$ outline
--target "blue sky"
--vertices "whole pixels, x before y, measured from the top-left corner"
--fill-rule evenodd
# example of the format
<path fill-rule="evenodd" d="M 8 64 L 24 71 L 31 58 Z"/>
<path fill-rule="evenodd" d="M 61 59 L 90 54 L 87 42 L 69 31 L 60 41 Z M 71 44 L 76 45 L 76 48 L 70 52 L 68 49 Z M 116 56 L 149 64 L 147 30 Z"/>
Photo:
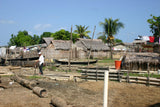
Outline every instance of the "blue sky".
<path fill-rule="evenodd" d="M 114 36 L 124 42 L 132 42 L 139 35 L 144 35 L 149 36 L 153 34 L 150 31 L 149 24 L 147 23 L 147 19 L 151 18 L 150 14 L 153 14 L 155 16 L 160 16 L 160 0 L 0 0 L 0 38 L 1 36 L 0 42 L 0 46 L 5 45 L 9 42 L 10 37 L 11 39 L 11 34 L 17 35 L 18 31 L 21 31 L 25 30 L 29 32 L 29 34 L 33 36 L 35 34 L 40 35 L 44 32 L 55 32 L 61 29 L 64 29 L 70 31 L 72 24 L 75 31 L 75 25 L 85 25 L 90 27 L 87 29 L 91 31 L 90 36 L 91 37 L 93 32 L 94 26 L 96 26 L 95 37 L 96 38 L 100 35 L 96 35 L 100 32 L 103 32 L 103 28 L 98 23 L 103 22 L 105 18 L 119 19 L 124 24 L 125 28 L 120 30 L 118 34 Z"/>

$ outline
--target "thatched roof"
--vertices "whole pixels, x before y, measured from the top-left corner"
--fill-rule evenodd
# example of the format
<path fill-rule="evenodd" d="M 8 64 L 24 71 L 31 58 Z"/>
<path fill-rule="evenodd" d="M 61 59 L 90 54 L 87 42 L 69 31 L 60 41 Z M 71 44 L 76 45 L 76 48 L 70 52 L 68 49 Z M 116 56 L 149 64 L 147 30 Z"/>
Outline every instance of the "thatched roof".
<path fill-rule="evenodd" d="M 62 40 L 52 40 L 52 44 L 53 44 L 56 50 L 69 50 L 70 48 L 70 44 L 71 42 L 70 41 Z"/>
<path fill-rule="evenodd" d="M 88 49 L 92 48 L 92 50 L 97 50 L 95 51 L 104 50 L 110 50 L 108 46 L 103 43 L 101 39 L 93 39 L 93 41 L 90 39 L 81 39 L 80 37 L 79 41 L 78 41 L 75 43 L 77 47 L 80 47 L 84 49 L 85 50 L 90 50 Z"/>
<path fill-rule="evenodd" d="M 53 39 L 53 37 L 43 37 L 43 39 L 47 45 L 49 45 Z"/>
<path fill-rule="evenodd" d="M 130 53 L 128 54 L 127 54 L 125 59 L 125 63 L 135 62 L 144 63 L 159 63 L 160 59 L 160 58 L 159 54 L 155 53 Z"/>

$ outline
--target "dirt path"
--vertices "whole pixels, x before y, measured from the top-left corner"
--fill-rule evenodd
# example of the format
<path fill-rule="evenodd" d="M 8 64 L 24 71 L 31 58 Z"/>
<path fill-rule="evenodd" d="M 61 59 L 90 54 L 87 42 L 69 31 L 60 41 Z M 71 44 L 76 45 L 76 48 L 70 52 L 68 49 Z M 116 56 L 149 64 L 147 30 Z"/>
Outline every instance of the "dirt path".
<path fill-rule="evenodd" d="M 48 93 L 48 98 L 40 98 L 36 95 L 32 93 L 32 91 L 28 89 L 23 87 L 17 83 L 13 83 L 12 85 L 9 85 L 10 80 L 9 77 L 1 77 L 2 83 L 3 84 L 8 87 L 7 89 L 3 90 L 0 91 L 0 107 L 47 107 L 51 106 L 49 104 L 52 96 L 57 96 L 63 98 L 67 103 L 68 104 L 73 105 L 76 107 L 89 107 L 87 106 L 94 107 L 102 107 L 103 105 L 103 86 L 104 82 L 102 81 L 94 82 L 90 82 L 82 81 L 84 82 L 63 81 L 56 81 L 44 78 L 38 79 L 39 83 L 40 82 L 39 86 L 44 88 L 47 89 Z M 144 85 L 137 84 L 121 83 L 113 81 L 109 81 L 109 102 L 109 107 L 148 107 L 157 103 L 160 103 L 160 87 L 154 87 L 152 86 L 148 87 Z M 24 71 L 22 72 L 29 73 L 28 71 Z M 51 73 L 51 72 L 48 71 L 48 73 Z M 55 73 L 53 72 L 52 72 L 53 75 Z"/>
<path fill-rule="evenodd" d="M 7 89 L 1 90 L 0 93 L 0 107 L 50 107 L 49 105 L 50 99 L 46 98 L 40 98 L 34 94 L 33 95 L 32 90 L 30 90 L 21 86 L 17 83 L 13 83 L 12 85 L 9 85 L 9 81 L 11 81 L 7 78 L 2 78 L 3 84 L 5 84 L 6 87 L 7 85 Z"/>
<path fill-rule="evenodd" d="M 160 103 L 160 88 L 158 87 L 148 87 L 144 85 L 136 84 L 121 83 L 117 82 L 110 81 L 109 84 L 109 107 L 142 107 L 147 107 L 151 105 L 153 105 L 157 103 Z M 103 90 L 103 82 L 101 81 L 97 82 L 88 82 L 81 84 L 80 83 L 80 87 L 97 92 L 102 92 Z M 159 107 L 160 107 L 160 105 L 158 106 Z"/>

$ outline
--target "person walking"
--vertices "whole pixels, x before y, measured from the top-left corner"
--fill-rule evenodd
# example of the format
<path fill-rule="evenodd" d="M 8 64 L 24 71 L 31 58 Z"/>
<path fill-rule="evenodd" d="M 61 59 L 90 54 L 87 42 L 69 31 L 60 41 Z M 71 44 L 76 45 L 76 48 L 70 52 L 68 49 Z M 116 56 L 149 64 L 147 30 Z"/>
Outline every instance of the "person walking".
<path fill-rule="evenodd" d="M 44 62 L 44 56 L 40 53 L 42 52 L 37 53 L 39 54 L 39 58 L 37 62 L 39 62 L 39 74 L 42 75 L 43 75 L 43 68 L 42 70 Z"/>

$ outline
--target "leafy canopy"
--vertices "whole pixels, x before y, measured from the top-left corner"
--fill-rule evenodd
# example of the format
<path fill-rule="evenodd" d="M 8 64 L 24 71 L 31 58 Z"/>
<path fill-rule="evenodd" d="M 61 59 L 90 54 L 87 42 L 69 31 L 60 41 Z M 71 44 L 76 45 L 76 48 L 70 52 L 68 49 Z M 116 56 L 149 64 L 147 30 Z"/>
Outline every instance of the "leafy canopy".
<path fill-rule="evenodd" d="M 149 25 L 151 29 L 151 33 L 152 32 L 154 36 L 156 36 L 160 37 L 160 16 L 158 17 L 151 15 L 152 18 L 147 20 L 147 22 L 151 25 Z"/>
<path fill-rule="evenodd" d="M 114 36 L 113 35 L 117 34 L 120 28 L 124 28 L 124 24 L 121 22 L 119 22 L 119 19 L 112 20 L 114 19 L 111 18 L 107 19 L 106 17 L 104 22 L 100 22 L 100 26 L 102 26 L 106 35 L 107 35 L 107 41 L 111 43 L 115 42 L 114 41 Z"/>
<path fill-rule="evenodd" d="M 52 33 L 50 32 L 42 32 L 44 33 L 40 35 L 40 38 L 39 43 L 42 44 L 43 42 L 43 37 L 51 37 Z"/>
<path fill-rule="evenodd" d="M 80 25 L 75 25 L 77 30 L 74 31 L 74 33 L 77 33 L 80 38 L 90 38 L 88 34 L 89 33 L 91 32 L 87 30 L 89 26 L 86 27 L 84 24 L 84 26 Z"/>
<path fill-rule="evenodd" d="M 28 34 L 28 32 L 24 30 L 25 31 L 19 31 L 17 35 L 13 35 L 12 33 L 10 40 L 8 44 L 9 46 L 13 45 L 20 46 L 27 46 L 36 44 L 39 39 L 39 36 L 35 35 L 32 37 L 32 36 Z"/>
<path fill-rule="evenodd" d="M 61 30 L 56 32 L 51 35 L 55 40 L 70 40 L 71 36 L 71 33 L 68 31 L 63 30 L 65 29 L 61 29 Z M 75 42 L 78 37 L 79 39 L 79 36 L 77 34 L 73 33 L 72 34 L 72 41 Z"/>

